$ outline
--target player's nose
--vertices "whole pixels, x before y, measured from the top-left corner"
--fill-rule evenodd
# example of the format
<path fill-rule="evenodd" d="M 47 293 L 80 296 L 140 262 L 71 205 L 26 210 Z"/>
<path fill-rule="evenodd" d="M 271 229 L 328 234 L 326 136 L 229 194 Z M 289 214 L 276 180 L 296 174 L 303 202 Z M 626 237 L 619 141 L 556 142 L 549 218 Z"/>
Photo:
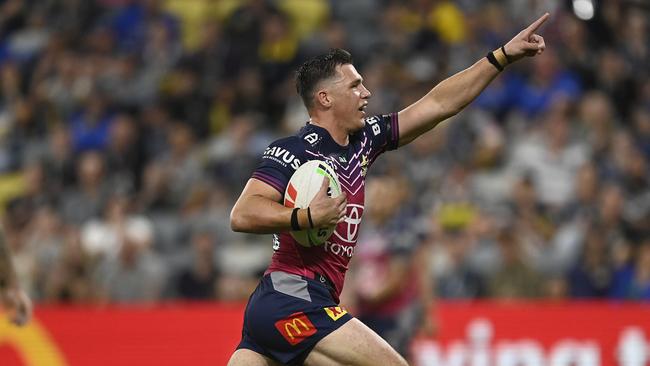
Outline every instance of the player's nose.
<path fill-rule="evenodd" d="M 369 99 L 372 95 L 372 94 L 362 83 L 362 89 L 361 98 L 364 99 Z"/>

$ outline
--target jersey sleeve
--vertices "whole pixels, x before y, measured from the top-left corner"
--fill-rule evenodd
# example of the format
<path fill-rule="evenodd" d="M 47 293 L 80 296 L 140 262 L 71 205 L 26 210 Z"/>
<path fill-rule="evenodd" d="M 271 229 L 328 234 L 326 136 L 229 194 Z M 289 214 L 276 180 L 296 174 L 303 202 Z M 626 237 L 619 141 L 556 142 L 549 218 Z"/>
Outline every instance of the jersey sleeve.
<path fill-rule="evenodd" d="M 284 195 L 288 182 L 295 171 L 301 164 L 305 162 L 304 156 L 304 148 L 302 148 L 302 143 L 300 139 L 296 137 L 290 137 L 284 139 L 278 140 L 270 144 L 265 150 L 255 171 L 253 172 L 252 177 L 268 184 Z"/>
<path fill-rule="evenodd" d="M 366 119 L 364 128 L 363 129 L 365 136 L 370 140 L 369 153 L 369 160 L 371 165 L 377 157 L 383 152 L 397 149 L 399 142 L 398 113 L 392 113 L 390 114 L 373 116 Z"/>

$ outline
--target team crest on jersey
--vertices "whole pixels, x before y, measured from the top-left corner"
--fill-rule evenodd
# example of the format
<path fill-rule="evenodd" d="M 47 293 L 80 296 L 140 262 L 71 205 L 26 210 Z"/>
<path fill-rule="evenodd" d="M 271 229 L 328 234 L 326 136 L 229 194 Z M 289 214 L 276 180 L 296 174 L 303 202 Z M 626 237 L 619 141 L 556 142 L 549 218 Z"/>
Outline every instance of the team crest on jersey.
<path fill-rule="evenodd" d="M 365 177 L 367 173 L 369 163 L 367 154 L 363 154 L 361 157 L 360 167 L 361 169 L 361 176 Z"/>

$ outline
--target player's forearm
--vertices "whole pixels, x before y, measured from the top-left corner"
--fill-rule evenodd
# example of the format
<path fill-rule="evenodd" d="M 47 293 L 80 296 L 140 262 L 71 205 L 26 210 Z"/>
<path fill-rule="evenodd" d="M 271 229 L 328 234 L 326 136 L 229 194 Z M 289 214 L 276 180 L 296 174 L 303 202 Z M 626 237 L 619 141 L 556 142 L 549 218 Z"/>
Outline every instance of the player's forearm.
<path fill-rule="evenodd" d="M 0 291 L 4 291 L 13 288 L 17 288 L 17 281 L 15 271 L 11 259 L 10 252 L 3 233 L 0 232 Z"/>
<path fill-rule="evenodd" d="M 482 58 L 470 67 L 446 79 L 437 85 L 422 98 L 399 113 L 400 129 L 400 146 L 407 144 L 417 137 L 433 128 L 439 123 L 459 112 L 480 94 L 498 74 L 499 72 L 486 58 Z"/>
<path fill-rule="evenodd" d="M 531 57 L 541 54 L 546 46 L 543 38 L 534 32 L 551 16 L 546 13 L 537 20 L 520 32 L 502 47 L 490 53 L 470 67 L 448 78 L 435 87 L 421 99 L 417 102 L 409 106 L 399 113 L 399 134 L 400 146 L 408 143 L 423 133 L 431 129 L 444 120 L 454 115 L 460 111 L 480 94 L 505 66 L 524 57 Z"/>
<path fill-rule="evenodd" d="M 429 122 L 434 125 L 441 121 L 454 115 L 462 110 L 480 94 L 500 72 L 484 57 L 468 68 L 444 80 L 435 87 L 425 96 L 429 104 L 438 105 L 440 109 L 440 116 Z"/>
<path fill-rule="evenodd" d="M 291 217 L 293 209 L 284 206 L 267 198 L 255 195 L 251 195 L 242 199 L 236 203 L 231 212 L 231 227 L 233 231 L 260 234 L 266 234 L 275 233 L 292 230 L 291 221 Z M 297 212 L 298 223 L 300 227 L 306 227 L 308 220 L 306 216 L 306 210 L 302 209 Z"/>

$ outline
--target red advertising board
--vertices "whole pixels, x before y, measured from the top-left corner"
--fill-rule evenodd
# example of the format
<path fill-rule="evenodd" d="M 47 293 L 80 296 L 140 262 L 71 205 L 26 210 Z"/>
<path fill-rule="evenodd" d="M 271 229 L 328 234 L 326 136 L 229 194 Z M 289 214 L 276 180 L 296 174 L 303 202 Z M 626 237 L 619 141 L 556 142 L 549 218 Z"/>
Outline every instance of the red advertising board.
<path fill-rule="evenodd" d="M 456 366 L 650 366 L 650 305 L 643 304 L 583 303 L 576 302 L 556 304 L 540 303 L 441 303 L 437 315 L 442 328 L 436 340 L 420 340 L 414 344 L 417 365 Z M 36 309 L 35 320 L 26 328 L 16 328 L 0 320 L 0 366 L 121 365 L 224 365 L 240 338 L 243 304 L 206 304 L 178 304 L 124 307 L 41 307 Z"/>
<path fill-rule="evenodd" d="M 417 366 L 456 366 L 543 366 L 650 366 L 650 304 L 577 302 L 565 303 L 541 303 L 447 303 L 441 306 L 438 313 L 441 329 L 439 336 L 436 340 L 421 340 L 414 344 Z"/>

